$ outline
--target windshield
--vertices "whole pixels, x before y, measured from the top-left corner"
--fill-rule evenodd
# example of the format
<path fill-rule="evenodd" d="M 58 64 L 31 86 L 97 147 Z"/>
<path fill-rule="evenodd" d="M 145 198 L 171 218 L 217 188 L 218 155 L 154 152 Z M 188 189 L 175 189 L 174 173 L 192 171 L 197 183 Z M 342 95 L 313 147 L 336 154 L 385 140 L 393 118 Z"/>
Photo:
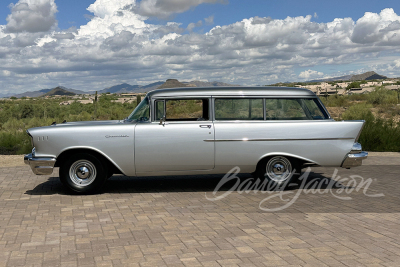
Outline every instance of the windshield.
<path fill-rule="evenodd" d="M 129 116 L 127 119 L 129 120 L 144 121 L 149 121 L 149 109 L 150 111 L 149 105 L 149 101 L 147 96 L 143 101 L 140 102 L 140 103 Z"/>

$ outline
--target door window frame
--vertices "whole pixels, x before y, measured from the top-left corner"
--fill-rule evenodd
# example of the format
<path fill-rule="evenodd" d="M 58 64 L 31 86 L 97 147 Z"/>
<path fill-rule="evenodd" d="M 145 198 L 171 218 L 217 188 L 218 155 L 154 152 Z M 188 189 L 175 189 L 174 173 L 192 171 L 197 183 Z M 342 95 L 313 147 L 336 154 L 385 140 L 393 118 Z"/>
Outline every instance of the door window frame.
<path fill-rule="evenodd" d="M 153 123 L 157 123 L 161 122 L 155 117 L 157 117 L 156 106 L 156 102 L 163 102 L 164 104 L 164 117 L 166 114 L 166 101 L 171 100 L 196 100 L 203 99 L 208 101 L 208 119 L 206 120 L 195 121 L 191 120 L 185 121 L 184 120 L 178 121 L 170 120 L 166 122 L 171 123 L 197 123 L 212 122 L 213 120 L 213 106 L 212 97 L 208 96 L 183 96 L 175 97 L 177 96 L 173 97 L 156 97 L 152 98 L 151 103 L 153 104 L 151 110 L 152 110 L 152 114 L 151 118 Z"/>

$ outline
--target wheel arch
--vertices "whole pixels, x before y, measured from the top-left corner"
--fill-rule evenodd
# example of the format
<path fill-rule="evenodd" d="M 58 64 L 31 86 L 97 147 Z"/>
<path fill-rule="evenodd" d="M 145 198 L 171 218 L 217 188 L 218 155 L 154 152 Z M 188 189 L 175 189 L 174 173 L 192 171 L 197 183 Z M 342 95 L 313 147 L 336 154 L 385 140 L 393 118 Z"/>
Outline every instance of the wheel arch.
<path fill-rule="evenodd" d="M 102 163 L 107 165 L 107 167 L 112 169 L 114 173 L 117 173 L 124 174 L 117 164 L 105 154 L 95 149 L 91 148 L 73 147 L 75 148 L 70 148 L 66 149 L 59 154 L 56 159 L 55 167 L 60 167 L 60 166 L 66 159 L 75 154 L 84 153 L 86 153 L 91 155 L 99 159 Z"/>
<path fill-rule="evenodd" d="M 307 158 L 306 158 L 296 155 L 288 153 L 280 152 L 273 152 L 275 153 L 270 153 L 266 154 L 259 158 L 258 162 L 257 163 L 255 171 L 259 170 L 260 167 L 263 162 L 273 157 L 278 156 L 283 156 L 292 161 L 290 162 L 296 161 L 300 168 L 305 165 L 319 165 L 318 163 Z"/>

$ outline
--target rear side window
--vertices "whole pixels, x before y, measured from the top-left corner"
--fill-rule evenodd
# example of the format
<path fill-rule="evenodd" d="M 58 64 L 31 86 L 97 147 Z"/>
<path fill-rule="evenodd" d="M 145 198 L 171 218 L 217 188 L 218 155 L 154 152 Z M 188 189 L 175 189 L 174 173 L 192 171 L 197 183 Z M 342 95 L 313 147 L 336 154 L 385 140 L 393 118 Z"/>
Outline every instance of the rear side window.
<path fill-rule="evenodd" d="M 329 117 L 323 109 L 317 98 L 268 98 L 264 99 L 260 98 L 221 98 L 219 99 L 215 99 L 215 119 L 218 120 L 293 120 L 319 120 L 328 119 Z M 265 109 L 264 106 L 264 101 L 265 103 Z"/>
<path fill-rule="evenodd" d="M 316 99 L 307 99 L 278 98 L 274 99 L 265 99 L 265 108 L 266 120 L 316 120 L 327 119 L 328 117 L 322 109 L 320 105 Z"/>
<path fill-rule="evenodd" d="M 263 120 L 263 99 L 255 99 L 251 98 L 247 99 L 243 98 L 235 99 L 227 99 L 215 99 L 215 119 L 218 120 Z"/>

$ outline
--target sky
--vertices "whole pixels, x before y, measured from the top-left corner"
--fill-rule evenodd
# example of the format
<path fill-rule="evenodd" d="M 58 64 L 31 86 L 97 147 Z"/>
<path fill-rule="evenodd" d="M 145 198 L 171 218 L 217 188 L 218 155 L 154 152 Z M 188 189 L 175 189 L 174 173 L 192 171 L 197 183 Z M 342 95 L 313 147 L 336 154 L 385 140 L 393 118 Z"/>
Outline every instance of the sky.
<path fill-rule="evenodd" d="M 182 81 L 215 81 L 244 85 L 263 85 L 289 81 L 304 81 L 373 71 L 389 77 L 400 77 L 400 1 L 348 1 L 250 0 L 90 0 L 0 0 L 0 96 L 63 86 L 84 91 L 99 90 L 122 83 L 143 85 L 172 78 Z"/>

